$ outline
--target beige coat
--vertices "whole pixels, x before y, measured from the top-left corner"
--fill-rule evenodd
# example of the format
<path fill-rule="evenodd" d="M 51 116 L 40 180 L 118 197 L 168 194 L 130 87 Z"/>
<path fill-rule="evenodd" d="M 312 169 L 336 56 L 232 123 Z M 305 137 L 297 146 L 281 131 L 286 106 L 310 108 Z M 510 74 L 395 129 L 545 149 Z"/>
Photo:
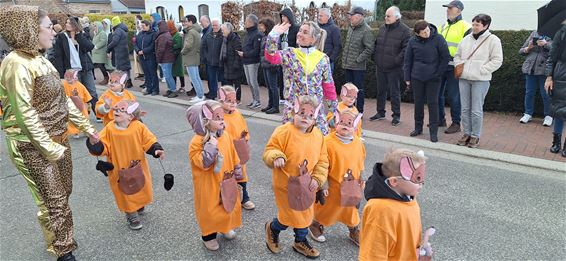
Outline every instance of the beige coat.
<path fill-rule="evenodd" d="M 454 61 L 455 65 L 464 63 L 464 69 L 460 79 L 475 81 L 490 81 L 492 78 L 492 73 L 499 69 L 501 67 L 503 60 L 503 54 L 501 42 L 499 38 L 488 30 L 476 40 L 471 33 L 468 35 L 459 43 L 457 51 L 454 57 Z M 466 60 L 474 50 L 487 37 L 489 37 L 470 58 Z"/>

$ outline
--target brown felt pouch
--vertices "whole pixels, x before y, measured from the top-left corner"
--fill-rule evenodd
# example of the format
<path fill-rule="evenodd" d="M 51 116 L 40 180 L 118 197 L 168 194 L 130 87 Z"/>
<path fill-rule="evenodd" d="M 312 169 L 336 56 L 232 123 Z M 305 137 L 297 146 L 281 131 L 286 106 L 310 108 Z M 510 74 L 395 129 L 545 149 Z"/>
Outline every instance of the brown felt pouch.
<path fill-rule="evenodd" d="M 289 207 L 294 210 L 299 211 L 303 211 L 307 209 L 314 204 L 315 198 L 315 191 L 310 191 L 309 186 L 312 179 L 311 175 L 308 173 L 307 166 L 308 162 L 305 158 L 303 164 L 299 165 L 299 176 L 289 177 L 288 182 L 288 186 L 287 191 Z"/>
<path fill-rule="evenodd" d="M 124 194 L 129 195 L 134 194 L 138 192 L 144 187 L 145 183 L 145 179 L 141 164 L 139 160 L 136 160 L 131 162 L 129 167 L 127 169 L 123 169 L 119 170 L 118 175 L 119 173 L 118 185 L 120 189 Z"/>
<path fill-rule="evenodd" d="M 227 213 L 231 213 L 235 207 L 236 203 L 238 199 L 239 192 L 237 182 L 234 176 L 233 172 L 225 172 L 223 180 L 220 185 L 221 185 L 221 200 L 223 207 Z"/>
<path fill-rule="evenodd" d="M 346 207 L 353 207 L 357 205 L 361 201 L 362 197 L 362 188 L 360 179 L 354 179 L 352 172 L 349 168 L 346 175 L 340 186 L 341 202 L 341 206 Z"/>

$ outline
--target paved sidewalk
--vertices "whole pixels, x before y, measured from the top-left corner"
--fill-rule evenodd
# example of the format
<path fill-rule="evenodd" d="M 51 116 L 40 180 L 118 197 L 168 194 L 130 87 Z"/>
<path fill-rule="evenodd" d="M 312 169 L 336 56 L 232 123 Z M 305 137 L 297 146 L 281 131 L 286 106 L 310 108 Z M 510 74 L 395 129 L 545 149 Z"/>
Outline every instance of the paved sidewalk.
<path fill-rule="evenodd" d="M 552 127 L 546 127 L 542 126 L 542 119 L 538 118 L 533 119 L 529 124 L 522 124 L 518 122 L 521 115 L 509 113 L 502 113 L 486 112 L 484 115 L 484 122 L 482 135 L 479 148 L 486 150 L 506 153 L 562 162 L 566 162 L 566 158 L 561 157 L 560 154 L 554 154 L 549 152 L 549 148 L 552 140 Z M 373 122 L 369 121 L 369 117 L 373 116 L 376 111 L 376 99 L 366 99 L 365 106 L 365 116 L 363 122 L 363 128 L 369 130 L 384 133 L 405 136 L 409 137 L 409 133 L 413 130 L 414 126 L 413 114 L 414 110 L 413 104 L 409 103 L 401 103 L 401 124 L 397 126 L 391 126 L 391 114 L 389 101 L 387 102 L 386 109 L 387 119 Z M 461 132 L 454 134 L 444 134 L 444 126 L 439 129 L 439 142 L 451 144 L 455 144 L 463 133 Z M 242 85 L 242 102 L 241 109 L 250 110 L 244 105 L 251 102 L 251 89 L 246 85 Z M 260 93 L 262 106 L 266 106 L 268 99 L 267 88 L 260 87 Z M 134 80 L 134 88 L 129 89 L 137 93 L 141 90 L 139 87 L 143 82 L 138 80 Z M 418 136 L 419 139 L 428 140 L 429 136 L 428 130 L 425 128 L 422 135 Z M 167 90 L 166 83 L 160 83 L 160 91 L 162 95 Z M 179 94 L 178 99 L 188 100 L 191 98 L 183 94 Z M 189 77 L 185 76 L 185 81 L 187 85 L 186 89 L 191 89 L 190 84 Z M 446 108 L 446 112 L 448 124 L 450 126 L 450 115 L 449 108 Z M 428 122 L 428 113 L 425 105 L 425 123 Z M 96 69 L 97 83 L 102 77 Z M 205 92 L 207 92 L 207 84 L 204 80 Z"/>

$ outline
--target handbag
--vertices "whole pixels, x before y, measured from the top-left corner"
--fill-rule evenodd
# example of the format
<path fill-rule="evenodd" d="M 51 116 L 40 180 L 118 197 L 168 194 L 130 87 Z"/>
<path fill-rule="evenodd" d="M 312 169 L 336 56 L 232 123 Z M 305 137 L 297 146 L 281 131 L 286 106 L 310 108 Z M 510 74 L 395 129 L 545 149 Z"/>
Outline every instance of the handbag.
<path fill-rule="evenodd" d="M 455 66 L 454 71 L 454 77 L 458 80 L 461 76 L 463 72 L 464 68 L 464 62 Z M 468 57 L 466 60 L 466 61 L 470 59 L 472 56 L 491 35 L 491 34 L 485 38 L 473 51 Z"/>
<path fill-rule="evenodd" d="M 131 195 L 136 193 L 140 191 L 144 187 L 145 183 L 145 177 L 139 160 L 135 160 L 130 163 L 129 168 L 119 170 L 118 175 L 119 175 L 118 184 L 119 187 L 122 192 L 127 195 Z"/>
<path fill-rule="evenodd" d="M 313 205 L 315 200 L 315 191 L 310 191 L 309 186 L 312 179 L 311 175 L 309 175 L 307 167 L 308 161 L 305 159 L 302 164 L 299 165 L 299 176 L 295 176 L 289 177 L 288 181 L 287 192 L 289 207 L 294 210 L 299 211 L 303 211 L 307 209 Z"/>
<path fill-rule="evenodd" d="M 240 139 L 234 140 L 233 141 L 234 146 L 238 156 L 240 160 L 240 164 L 243 165 L 247 163 L 250 158 L 250 148 L 249 144 L 246 140 L 247 133 L 244 129 L 244 131 L 242 131 Z"/>
<path fill-rule="evenodd" d="M 224 172 L 223 180 L 220 185 L 221 191 L 221 202 L 225 211 L 228 213 L 231 213 L 235 207 L 238 197 L 239 193 L 236 180 L 233 171 L 229 172 Z"/>
<path fill-rule="evenodd" d="M 352 207 L 357 206 L 360 202 L 362 198 L 362 184 L 360 179 L 354 179 L 351 169 L 348 169 L 343 181 L 340 186 L 341 206 L 346 207 Z"/>

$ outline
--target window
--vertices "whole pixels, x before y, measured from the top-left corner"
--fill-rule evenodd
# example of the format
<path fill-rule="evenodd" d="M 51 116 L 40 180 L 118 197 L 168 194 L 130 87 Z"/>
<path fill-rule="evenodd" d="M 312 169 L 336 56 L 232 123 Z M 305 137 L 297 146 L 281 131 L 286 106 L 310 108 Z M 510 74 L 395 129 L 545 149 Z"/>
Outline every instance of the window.
<path fill-rule="evenodd" d="M 326 2 L 323 2 L 321 7 L 324 8 L 328 8 L 328 4 L 327 6 Z"/>
<path fill-rule="evenodd" d="M 316 6 L 314 2 L 312 1 L 311 0 L 309 7 L 310 8 L 316 8 Z"/>
<path fill-rule="evenodd" d="M 156 9 L 156 12 L 161 16 L 163 20 L 166 20 L 165 12 L 164 7 L 160 6 L 159 5 Z"/>
<path fill-rule="evenodd" d="M 89 10 L 89 13 L 92 13 L 90 14 L 95 13 L 100 13 L 100 10 Z"/>
<path fill-rule="evenodd" d="M 179 6 L 178 9 L 179 21 L 182 21 L 185 16 L 184 12 L 184 8 L 181 6 Z"/>
<path fill-rule="evenodd" d="M 199 18 L 204 15 L 210 16 L 209 15 L 209 9 L 208 5 L 204 4 L 202 4 L 198 6 Z"/>

